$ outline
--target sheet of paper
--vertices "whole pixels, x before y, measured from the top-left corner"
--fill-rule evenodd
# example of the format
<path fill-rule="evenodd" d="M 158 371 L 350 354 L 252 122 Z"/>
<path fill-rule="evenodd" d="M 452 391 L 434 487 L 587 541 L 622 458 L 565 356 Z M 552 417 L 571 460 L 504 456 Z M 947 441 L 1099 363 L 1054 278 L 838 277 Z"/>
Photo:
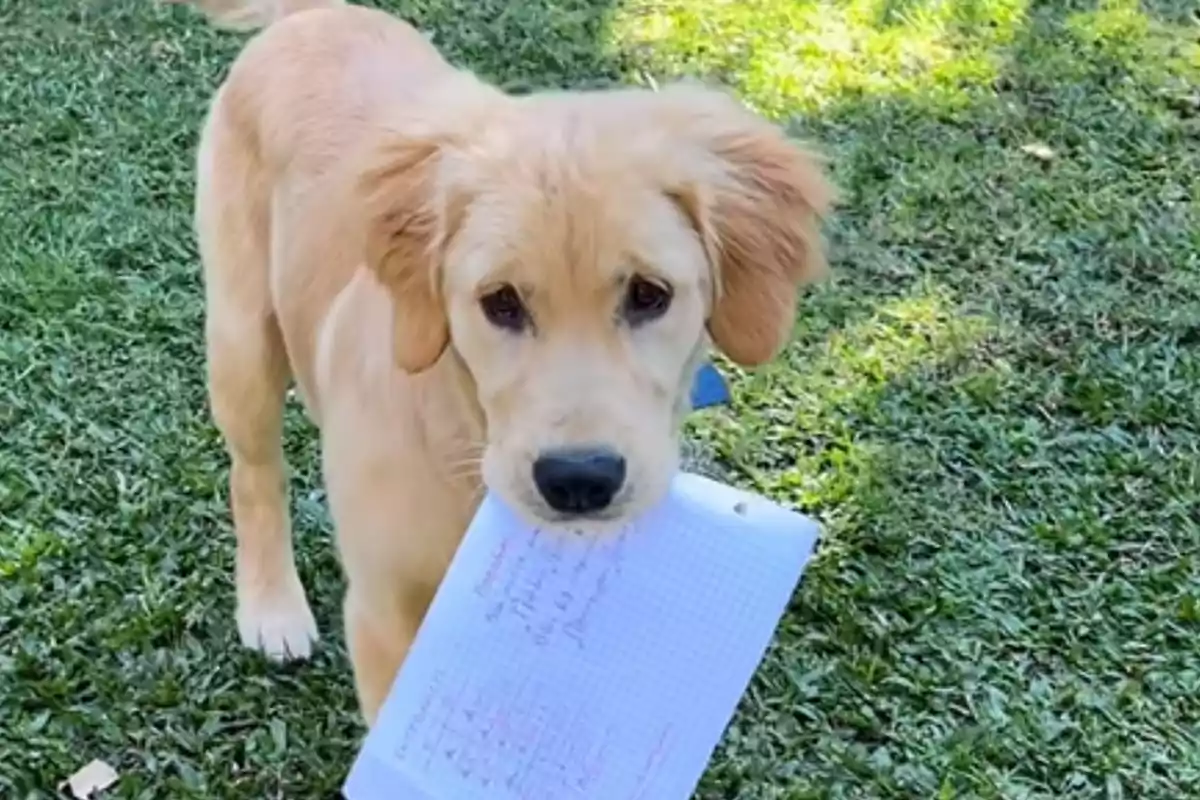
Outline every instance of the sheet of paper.
<path fill-rule="evenodd" d="M 691 796 L 759 664 L 814 547 L 819 530 L 810 519 L 699 475 L 679 474 L 666 501 L 623 531 L 602 539 L 528 529 L 494 498 L 487 497 L 467 533 L 373 729 L 367 737 L 343 790 L 349 800 L 682 800 Z"/>

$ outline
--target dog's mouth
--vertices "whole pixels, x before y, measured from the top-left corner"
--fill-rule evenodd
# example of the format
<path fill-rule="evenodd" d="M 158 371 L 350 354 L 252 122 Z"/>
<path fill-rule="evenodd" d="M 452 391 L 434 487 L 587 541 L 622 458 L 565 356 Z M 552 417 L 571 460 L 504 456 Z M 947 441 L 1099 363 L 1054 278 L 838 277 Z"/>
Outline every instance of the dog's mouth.
<path fill-rule="evenodd" d="M 491 487 L 500 500 L 528 527 L 555 534 L 603 539 L 618 534 L 629 527 L 668 493 L 669 481 L 664 480 L 661 489 L 654 480 L 647 482 L 640 479 L 623 487 L 605 507 L 583 511 L 566 511 L 554 509 L 532 484 L 521 482 L 497 483 Z"/>
<path fill-rule="evenodd" d="M 626 515 L 621 510 L 608 510 L 573 514 L 544 510 L 537 515 L 545 522 L 558 527 L 569 528 L 617 526 L 627 521 Z"/>
<path fill-rule="evenodd" d="M 520 514 L 529 523 L 543 529 L 582 535 L 603 535 L 621 529 L 630 523 L 636 510 L 634 499 L 635 492 L 627 487 L 603 508 L 573 512 L 553 509 L 535 490 L 523 491 L 515 504 Z"/>
<path fill-rule="evenodd" d="M 569 530 L 579 529 L 584 532 L 595 532 L 605 529 L 617 528 L 629 522 L 631 506 L 630 497 L 633 493 L 629 491 L 624 491 L 604 508 L 585 511 L 570 512 L 557 510 L 551 507 L 539 497 L 529 497 L 526 505 L 527 509 L 538 521 L 540 525 Z"/>

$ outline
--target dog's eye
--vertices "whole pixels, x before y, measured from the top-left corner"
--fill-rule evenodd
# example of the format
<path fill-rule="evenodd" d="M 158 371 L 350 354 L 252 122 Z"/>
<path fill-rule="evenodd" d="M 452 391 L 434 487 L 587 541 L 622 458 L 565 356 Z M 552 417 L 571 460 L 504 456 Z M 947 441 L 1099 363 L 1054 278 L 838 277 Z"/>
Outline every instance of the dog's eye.
<path fill-rule="evenodd" d="M 510 285 L 505 285 L 482 297 L 480 302 L 482 310 L 487 318 L 492 324 L 505 329 L 519 332 L 527 326 L 529 320 L 528 313 L 516 289 Z"/>
<path fill-rule="evenodd" d="M 635 275 L 628 283 L 623 308 L 623 315 L 628 323 L 635 326 L 661 317 L 669 308 L 672 298 L 671 290 L 667 286 Z"/>

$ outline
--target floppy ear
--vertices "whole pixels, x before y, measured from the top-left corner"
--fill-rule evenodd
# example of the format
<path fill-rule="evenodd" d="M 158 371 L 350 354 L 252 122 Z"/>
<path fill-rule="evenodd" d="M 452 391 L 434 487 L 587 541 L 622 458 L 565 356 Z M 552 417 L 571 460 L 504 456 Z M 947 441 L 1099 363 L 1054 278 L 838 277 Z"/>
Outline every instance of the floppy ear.
<path fill-rule="evenodd" d="M 716 161 L 675 194 L 699 230 L 714 267 L 714 301 L 708 327 L 716 345 L 735 363 L 756 366 L 774 358 L 786 343 L 792 331 L 799 288 L 824 276 L 827 268 L 819 225 L 834 200 L 834 193 L 815 157 L 788 140 L 776 127 L 754 115 L 721 92 L 684 90 L 680 93 L 695 102 L 692 134 L 700 137 L 700 146 Z"/>
<path fill-rule="evenodd" d="M 431 367 L 449 344 L 449 326 L 440 286 L 442 252 L 456 222 L 438 185 L 437 172 L 443 150 L 438 142 L 399 138 L 373 151 L 370 164 L 362 171 L 359 185 L 363 201 L 366 263 L 390 293 L 394 309 L 393 331 L 395 364 L 411 374 Z"/>

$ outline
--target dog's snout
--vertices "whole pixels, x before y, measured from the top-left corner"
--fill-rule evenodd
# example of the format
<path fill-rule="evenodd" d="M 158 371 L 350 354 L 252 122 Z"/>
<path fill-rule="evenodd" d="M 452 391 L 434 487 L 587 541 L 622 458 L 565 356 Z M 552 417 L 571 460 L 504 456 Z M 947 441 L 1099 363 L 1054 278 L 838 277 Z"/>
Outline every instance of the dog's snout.
<path fill-rule="evenodd" d="M 533 467 L 534 482 L 542 496 L 551 508 L 561 513 L 586 514 L 603 510 L 610 504 L 624 482 L 626 473 L 625 458 L 605 446 L 583 448 L 566 448 L 543 452 L 535 461 Z"/>

